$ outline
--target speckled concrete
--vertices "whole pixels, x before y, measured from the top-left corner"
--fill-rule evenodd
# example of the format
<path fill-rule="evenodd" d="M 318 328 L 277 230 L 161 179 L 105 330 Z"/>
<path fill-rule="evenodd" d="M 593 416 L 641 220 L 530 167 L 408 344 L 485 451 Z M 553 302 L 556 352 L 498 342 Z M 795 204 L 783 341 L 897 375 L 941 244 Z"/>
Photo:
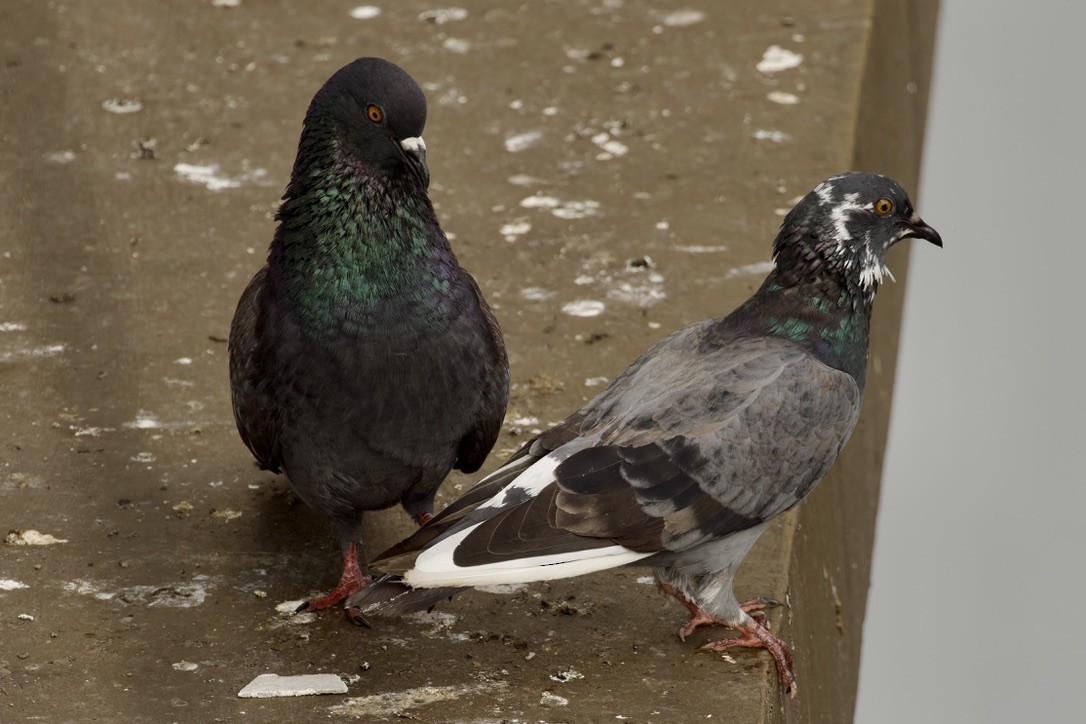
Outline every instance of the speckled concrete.
<path fill-rule="evenodd" d="M 612 0 L 517 4 L 488 0 L 455 6 L 410 0 L 372 3 L 192 0 L 65 2 L 12 0 L 0 46 L 0 534 L 35 530 L 45 545 L 0 544 L 0 721 L 308 721 L 327 717 L 437 721 L 550 721 L 837 720 L 851 710 L 870 541 L 893 363 L 896 289 L 881 295 L 870 407 L 843 466 L 853 477 L 832 476 L 809 504 L 820 516 L 787 516 L 763 538 L 740 573 L 739 594 L 773 595 L 792 604 L 770 616 L 778 632 L 796 645 L 800 700 L 784 703 L 764 652 L 707 655 L 675 635 L 684 613 L 633 570 L 458 598 L 432 612 L 364 631 L 334 612 L 299 617 L 276 607 L 336 578 L 336 547 L 324 522 L 295 500 L 284 480 L 255 469 L 234 428 L 228 402 L 225 337 L 237 297 L 263 257 L 307 102 L 329 74 L 358 55 L 381 55 L 401 64 L 422 83 L 432 104 L 426 134 L 435 204 L 462 262 L 478 279 L 505 329 L 515 383 L 507 423 L 487 471 L 536 429 L 561 418 L 668 330 L 731 310 L 759 284 L 782 211 L 823 177 L 855 165 L 884 170 L 914 186 L 931 43 L 877 28 L 931 32 L 931 6 L 880 22 L 870 2 L 640 2 Z M 238 699 L 238 690 L 260 673 L 341 675 L 348 695 L 281 699 Z M 374 516 L 365 545 L 373 553 L 411 527 L 399 510 Z M 841 522 L 841 490 L 862 479 L 861 518 Z M 476 479 L 454 474 L 443 491 L 445 501 Z"/>

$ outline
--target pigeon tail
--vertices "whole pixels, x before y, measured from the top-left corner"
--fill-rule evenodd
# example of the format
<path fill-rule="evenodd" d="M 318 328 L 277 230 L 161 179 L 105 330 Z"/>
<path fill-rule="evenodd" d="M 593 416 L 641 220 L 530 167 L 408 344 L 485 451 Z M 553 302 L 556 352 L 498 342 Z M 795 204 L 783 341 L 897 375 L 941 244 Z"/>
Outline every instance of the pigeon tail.
<path fill-rule="evenodd" d="M 400 576 L 387 575 L 374 580 L 372 584 L 358 591 L 347 599 L 346 604 L 348 615 L 353 620 L 364 620 L 369 616 L 385 618 L 397 617 L 409 613 L 427 610 L 464 589 L 463 587 L 450 587 L 415 589 L 405 584 Z"/>

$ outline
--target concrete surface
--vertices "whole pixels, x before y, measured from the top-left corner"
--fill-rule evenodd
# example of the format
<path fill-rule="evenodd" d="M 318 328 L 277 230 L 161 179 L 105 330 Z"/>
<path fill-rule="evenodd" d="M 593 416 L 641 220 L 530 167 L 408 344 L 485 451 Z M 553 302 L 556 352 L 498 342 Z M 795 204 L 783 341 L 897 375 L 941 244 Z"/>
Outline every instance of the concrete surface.
<path fill-rule="evenodd" d="M 931 4 L 692 2 L 465 3 L 466 17 L 434 2 L 381 2 L 377 17 L 352 18 L 353 3 L 126 1 L 71 3 L 15 0 L 7 11 L 0 61 L 0 532 L 34 530 L 67 543 L 0 546 L 0 720 L 204 721 L 416 718 L 427 721 L 532 721 L 842 720 L 850 717 L 902 285 L 881 292 L 867 409 L 846 457 L 798 517 L 789 515 L 764 536 L 739 574 L 739 595 L 774 595 L 790 604 L 770 618 L 796 650 L 800 699 L 784 703 L 765 653 L 704 654 L 677 637 L 683 613 L 632 570 L 510 591 L 465 595 L 431 613 L 361 631 L 335 612 L 297 618 L 275 607 L 334 583 L 336 547 L 323 521 L 296 502 L 284 480 L 256 470 L 235 431 L 229 409 L 224 342 L 236 298 L 263 258 L 306 104 L 327 76 L 357 55 L 383 55 L 401 64 L 425 86 L 432 107 L 426 132 L 435 203 L 462 262 L 477 277 L 503 325 L 512 359 L 513 401 L 489 471 L 533 430 L 560 419 L 665 332 L 730 310 L 759 285 L 781 213 L 823 177 L 850 167 L 878 168 L 915 187 L 934 13 Z M 348 696 L 242 701 L 235 692 L 262 673 L 343 675 Z M 410 528 L 397 509 L 374 517 L 366 544 L 373 553 Z M 456 474 L 445 484 L 445 501 L 474 480 Z"/>

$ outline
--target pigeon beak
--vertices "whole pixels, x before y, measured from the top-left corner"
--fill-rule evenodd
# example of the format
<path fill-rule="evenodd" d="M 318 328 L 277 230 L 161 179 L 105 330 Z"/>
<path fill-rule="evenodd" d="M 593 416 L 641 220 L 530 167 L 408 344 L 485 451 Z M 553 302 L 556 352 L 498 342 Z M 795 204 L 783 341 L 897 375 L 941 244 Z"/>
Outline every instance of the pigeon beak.
<path fill-rule="evenodd" d="M 424 188 L 428 188 L 430 177 L 429 171 L 426 162 L 426 144 L 421 136 L 406 138 L 399 142 L 404 153 L 404 157 L 407 163 L 416 174 L 422 183 Z"/>
<path fill-rule="evenodd" d="M 910 238 L 924 239 L 941 248 L 943 247 L 943 243 L 940 234 L 933 228 L 923 221 L 915 211 L 905 225 L 905 231 L 898 238 L 898 240 Z"/>

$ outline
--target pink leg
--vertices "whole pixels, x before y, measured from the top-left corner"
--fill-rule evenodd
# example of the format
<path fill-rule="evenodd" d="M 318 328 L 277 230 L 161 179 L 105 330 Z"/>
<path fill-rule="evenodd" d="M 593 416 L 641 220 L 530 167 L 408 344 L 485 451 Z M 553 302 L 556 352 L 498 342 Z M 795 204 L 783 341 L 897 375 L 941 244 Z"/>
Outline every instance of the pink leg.
<path fill-rule="evenodd" d="M 703 650 L 724 651 L 734 647 L 764 648 L 773 656 L 783 686 L 795 697 L 797 688 L 793 667 L 793 657 L 787 645 L 770 633 L 768 623 L 763 614 L 756 614 L 758 619 L 736 624 L 714 618 L 689 599 L 678 589 L 666 583 L 659 583 L 661 589 L 678 600 L 691 613 L 690 618 L 679 630 L 679 636 L 683 641 L 701 625 L 721 625 L 740 631 L 741 637 L 719 639 L 701 646 Z M 775 600 L 766 598 L 754 598 L 740 604 L 740 608 L 747 613 L 759 612 L 768 607 L 779 605 Z"/>
<path fill-rule="evenodd" d="M 417 515 L 414 519 L 417 525 L 421 527 L 425 525 L 434 517 L 432 513 L 424 511 Z"/>
<path fill-rule="evenodd" d="M 707 643 L 701 647 L 703 650 L 724 651 L 734 647 L 764 648 L 773 656 L 783 687 L 795 698 L 797 691 L 797 686 L 793 668 L 793 657 L 787 645 L 779 639 L 772 635 L 763 625 L 756 621 L 748 621 L 733 627 L 741 633 L 739 637 L 721 639 Z"/>
<path fill-rule="evenodd" d="M 356 544 L 350 543 L 344 554 L 341 578 L 335 589 L 325 595 L 309 599 L 298 607 L 297 612 L 322 610 L 336 605 L 352 594 L 363 588 L 371 582 L 371 577 L 362 574 L 358 562 Z"/>

